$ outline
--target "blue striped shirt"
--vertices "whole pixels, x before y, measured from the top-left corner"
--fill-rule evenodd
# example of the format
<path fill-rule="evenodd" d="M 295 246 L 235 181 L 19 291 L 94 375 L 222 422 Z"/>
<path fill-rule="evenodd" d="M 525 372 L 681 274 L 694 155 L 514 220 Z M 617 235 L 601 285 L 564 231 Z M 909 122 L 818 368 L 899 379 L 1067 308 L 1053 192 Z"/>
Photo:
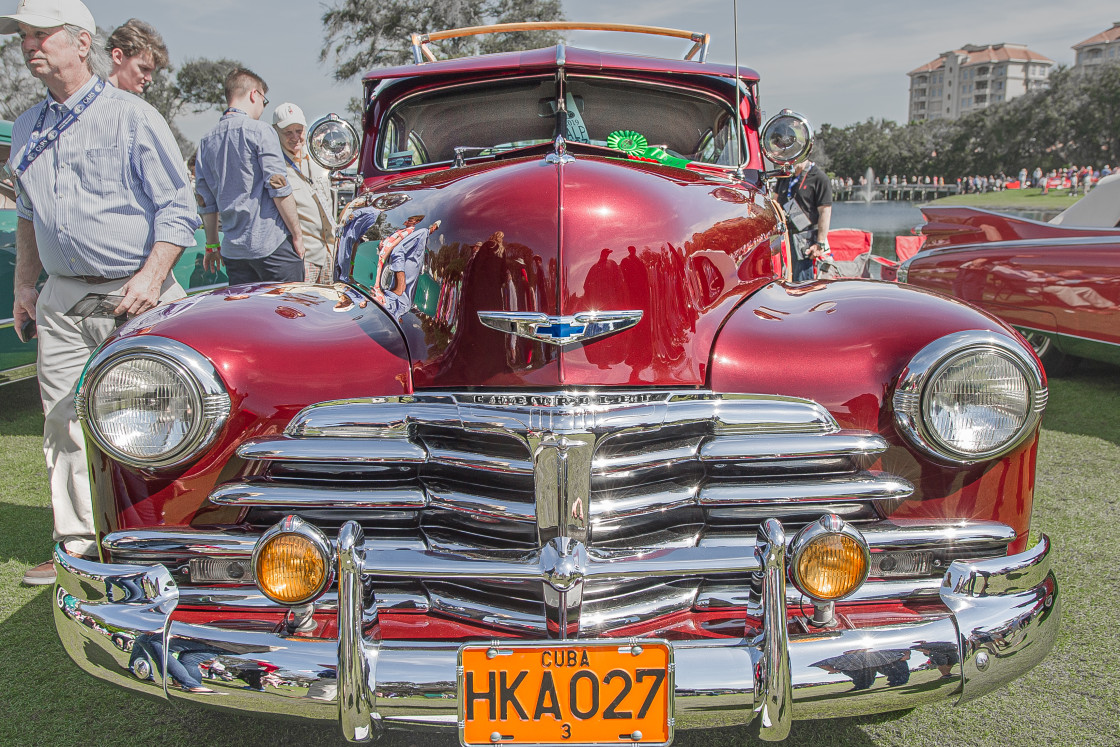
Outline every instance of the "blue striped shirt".
<path fill-rule="evenodd" d="M 155 109 L 135 95 L 106 84 L 104 91 L 17 180 L 17 211 L 20 217 L 33 222 L 40 260 L 49 275 L 123 277 L 140 269 L 157 240 L 183 247 L 195 245 L 194 233 L 200 224 L 182 155 L 167 123 Z M 65 110 L 50 97 L 22 114 L 13 125 L 11 166 L 19 165 L 43 107 L 49 107 L 44 123 L 44 132 L 51 128 L 91 90 L 97 79 L 93 78 L 65 102 Z"/>
<path fill-rule="evenodd" d="M 278 136 L 274 128 L 239 111 L 228 111 L 214 128 L 203 136 L 198 147 L 196 165 L 196 190 L 201 214 L 220 212 L 223 235 L 221 253 L 223 257 L 233 259 L 257 259 L 271 255 L 290 234 L 273 199 L 292 194 Z"/>

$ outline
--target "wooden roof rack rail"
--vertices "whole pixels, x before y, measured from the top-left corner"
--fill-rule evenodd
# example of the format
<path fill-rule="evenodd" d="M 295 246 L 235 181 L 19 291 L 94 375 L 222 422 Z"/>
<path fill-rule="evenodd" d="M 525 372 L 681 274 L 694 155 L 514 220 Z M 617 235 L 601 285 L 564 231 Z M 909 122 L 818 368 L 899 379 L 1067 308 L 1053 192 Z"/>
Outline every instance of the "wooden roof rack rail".
<path fill-rule="evenodd" d="M 709 34 L 676 29 L 628 24 L 606 23 L 556 22 L 528 22 L 508 23 L 469 27 L 429 33 L 411 33 L 414 61 L 417 65 L 426 61 L 435 62 L 436 58 L 428 46 L 432 42 L 461 37 L 497 33 L 573 30 L 610 31 L 647 34 L 692 40 L 693 45 L 685 55 L 684 60 L 690 60 L 697 56 L 700 63 L 705 61 L 710 38 Z"/>

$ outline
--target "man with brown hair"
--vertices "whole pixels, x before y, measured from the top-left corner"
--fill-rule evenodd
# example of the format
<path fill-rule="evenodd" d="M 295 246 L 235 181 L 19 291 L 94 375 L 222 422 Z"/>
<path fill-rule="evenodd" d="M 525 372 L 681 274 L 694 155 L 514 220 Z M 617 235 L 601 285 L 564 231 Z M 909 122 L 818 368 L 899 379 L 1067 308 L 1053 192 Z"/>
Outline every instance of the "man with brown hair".
<path fill-rule="evenodd" d="M 196 189 L 198 205 L 206 233 L 205 270 L 214 271 L 225 261 L 230 285 L 253 282 L 299 282 L 305 280 L 304 249 L 296 205 L 276 129 L 259 121 L 267 105 L 267 86 L 261 77 L 243 67 L 230 72 L 225 81 L 225 93 L 228 107 L 217 125 L 203 137 L 197 150 L 196 171 Z M 225 239 L 218 243 L 218 213 Z"/>
<path fill-rule="evenodd" d="M 119 89 L 142 95 L 146 87 L 151 84 L 153 73 L 167 66 L 169 61 L 166 47 L 160 34 L 150 25 L 133 17 L 115 30 L 109 37 L 106 44 L 106 50 L 112 59 L 112 72 L 107 80 Z"/>

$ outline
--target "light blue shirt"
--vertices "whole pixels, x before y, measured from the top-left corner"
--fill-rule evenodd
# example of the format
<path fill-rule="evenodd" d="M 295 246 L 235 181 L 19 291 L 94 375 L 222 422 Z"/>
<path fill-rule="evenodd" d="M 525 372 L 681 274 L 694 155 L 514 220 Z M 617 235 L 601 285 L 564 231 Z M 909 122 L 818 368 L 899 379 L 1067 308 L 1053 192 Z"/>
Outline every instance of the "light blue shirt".
<path fill-rule="evenodd" d="M 400 319 L 411 307 L 427 247 L 429 227 L 412 232 L 393 248 L 388 259 L 388 267 L 393 273 L 403 272 L 405 276 L 405 292 L 399 296 L 390 290 L 384 290 L 385 307 L 395 318 Z"/>
<path fill-rule="evenodd" d="M 34 160 L 16 182 L 18 216 L 33 222 L 40 259 L 49 276 L 94 276 L 112 278 L 128 276 L 142 266 L 155 242 L 162 241 L 181 247 L 193 246 L 200 221 L 192 198 L 189 179 L 180 150 L 165 120 L 155 109 L 135 95 L 107 85 L 101 94 L 59 138 L 55 144 Z M 20 163 L 43 107 L 49 107 L 44 123 L 44 132 L 51 128 L 94 87 L 97 79 L 93 77 L 61 106 L 50 97 L 22 114 L 13 125 L 11 167 Z"/>
<path fill-rule="evenodd" d="M 196 189 L 201 214 L 220 212 L 223 235 L 221 254 L 227 259 L 257 259 L 271 255 L 290 235 L 273 199 L 292 194 L 278 136 L 274 128 L 239 111 L 229 110 L 218 124 L 202 138 L 198 148 L 196 163 Z"/>

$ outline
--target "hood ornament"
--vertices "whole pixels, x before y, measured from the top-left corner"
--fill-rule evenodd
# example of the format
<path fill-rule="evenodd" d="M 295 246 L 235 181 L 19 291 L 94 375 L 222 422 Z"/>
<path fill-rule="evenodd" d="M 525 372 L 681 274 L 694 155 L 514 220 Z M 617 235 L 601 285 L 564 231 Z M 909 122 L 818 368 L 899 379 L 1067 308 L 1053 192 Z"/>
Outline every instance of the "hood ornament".
<path fill-rule="evenodd" d="M 503 332 L 546 343 L 561 346 L 577 342 L 586 341 L 606 336 L 633 327 L 639 323 L 644 313 L 640 310 L 621 311 L 589 311 L 566 316 L 552 316 L 535 312 L 516 312 L 478 311 L 478 317 L 485 326 Z"/>
<path fill-rule="evenodd" d="M 558 135 L 553 142 L 553 152 L 549 153 L 545 158 L 546 162 L 554 164 L 564 164 L 573 162 L 575 158 L 567 153 L 566 141 L 563 135 Z"/>

